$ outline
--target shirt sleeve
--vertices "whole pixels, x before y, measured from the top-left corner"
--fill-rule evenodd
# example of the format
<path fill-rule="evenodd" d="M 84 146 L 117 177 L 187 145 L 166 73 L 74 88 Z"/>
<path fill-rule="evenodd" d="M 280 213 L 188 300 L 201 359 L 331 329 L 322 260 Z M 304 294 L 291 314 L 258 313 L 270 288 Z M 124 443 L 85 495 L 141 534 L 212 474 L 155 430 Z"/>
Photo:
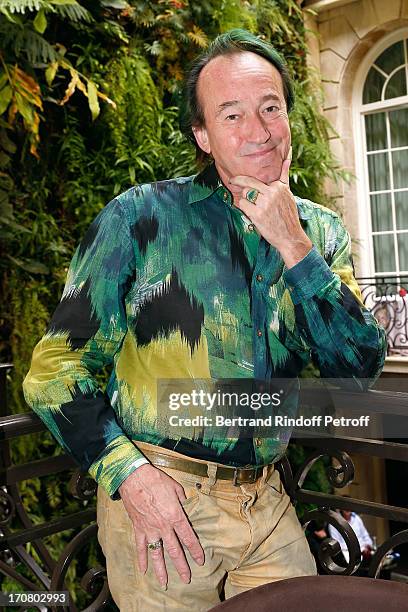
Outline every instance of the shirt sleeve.
<path fill-rule="evenodd" d="M 339 218 L 335 216 L 326 237 L 326 245 L 323 257 L 315 247 L 299 262 L 284 273 L 284 278 L 290 292 L 295 311 L 296 327 L 304 344 L 309 347 L 313 361 L 318 365 L 322 378 L 354 378 L 359 388 L 365 388 L 372 385 L 381 372 L 386 354 L 386 338 L 384 330 L 363 304 L 360 291 L 354 276 L 354 270 L 351 255 L 351 244 L 350 237 Z"/>
<path fill-rule="evenodd" d="M 359 541 L 361 550 L 367 547 L 373 547 L 373 542 L 365 526 L 363 521 L 359 515 L 355 515 L 354 520 L 355 525 L 354 527 L 356 535 Z"/>
<path fill-rule="evenodd" d="M 340 533 L 335 527 L 330 524 L 329 524 L 328 528 L 329 534 L 330 537 L 339 542 L 342 551 L 348 551 L 347 545 L 344 539 Z"/>
<path fill-rule="evenodd" d="M 108 397 L 98 386 L 96 375 L 101 369 L 112 364 L 115 355 L 120 348 L 127 330 L 125 298 L 135 274 L 136 266 L 130 224 L 120 202 L 114 199 L 103 210 L 91 225 L 71 262 L 63 295 L 44 336 L 34 349 L 31 366 L 23 384 L 26 401 L 39 416 L 65 450 L 72 455 L 83 470 L 87 470 L 111 496 L 117 496 L 117 489 L 130 473 L 147 461 L 119 425 Z"/>

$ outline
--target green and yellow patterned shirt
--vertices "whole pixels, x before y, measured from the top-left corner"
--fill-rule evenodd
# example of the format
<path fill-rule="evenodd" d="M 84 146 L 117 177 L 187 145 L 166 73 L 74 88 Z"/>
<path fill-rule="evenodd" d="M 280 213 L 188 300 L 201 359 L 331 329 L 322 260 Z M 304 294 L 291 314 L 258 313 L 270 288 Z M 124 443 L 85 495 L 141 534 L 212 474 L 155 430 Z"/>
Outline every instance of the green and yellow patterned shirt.
<path fill-rule="evenodd" d="M 300 222 L 315 247 L 302 260 L 288 271 L 278 251 L 259 236 L 251 222 L 232 204 L 232 197 L 211 165 L 199 175 L 137 186 L 118 196 L 105 207 L 92 224 L 72 260 L 63 295 L 44 336 L 34 350 L 31 368 L 24 382 L 25 398 L 63 447 L 113 496 L 124 479 L 145 460 L 133 441 L 141 440 L 177 450 L 182 453 L 232 465 L 260 465 L 277 460 L 284 453 L 288 440 L 286 435 L 268 437 L 259 444 L 234 438 L 203 439 L 199 430 L 195 438 L 172 440 L 157 428 L 157 381 L 161 379 L 269 379 L 295 377 L 312 358 L 323 377 L 376 378 L 383 366 L 386 344 L 384 331 L 363 305 L 353 273 L 349 236 L 337 214 L 308 200 L 296 199 Z M 114 366 L 106 394 L 99 389 L 94 374 L 110 363 Z"/>

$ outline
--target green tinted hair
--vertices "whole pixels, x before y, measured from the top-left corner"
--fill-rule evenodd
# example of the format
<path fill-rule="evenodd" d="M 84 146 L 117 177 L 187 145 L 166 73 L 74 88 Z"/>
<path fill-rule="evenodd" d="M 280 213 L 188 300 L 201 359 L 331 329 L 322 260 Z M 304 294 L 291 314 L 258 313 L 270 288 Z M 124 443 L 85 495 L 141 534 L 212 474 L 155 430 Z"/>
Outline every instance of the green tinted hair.
<path fill-rule="evenodd" d="M 219 56 L 227 56 L 242 52 L 252 52 L 266 59 L 278 70 L 282 79 L 284 94 L 288 112 L 294 107 L 294 96 L 293 85 L 284 60 L 272 45 L 268 42 L 243 29 L 234 29 L 218 36 L 201 55 L 194 60 L 186 76 L 183 89 L 180 107 L 180 129 L 187 139 L 194 144 L 198 161 L 203 162 L 209 157 L 197 144 L 192 130 L 192 126 L 204 126 L 203 110 L 199 102 L 197 90 L 198 79 L 203 68 L 213 59 Z"/>

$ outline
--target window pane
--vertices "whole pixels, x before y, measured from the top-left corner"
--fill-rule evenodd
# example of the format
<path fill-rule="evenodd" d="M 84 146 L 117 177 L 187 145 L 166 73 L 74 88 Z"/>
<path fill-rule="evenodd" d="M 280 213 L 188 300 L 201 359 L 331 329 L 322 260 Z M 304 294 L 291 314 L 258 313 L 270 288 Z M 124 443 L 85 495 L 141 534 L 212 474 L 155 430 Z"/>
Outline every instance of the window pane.
<path fill-rule="evenodd" d="M 407 91 L 406 84 L 406 78 L 405 67 L 403 67 L 392 76 L 386 87 L 384 99 L 389 99 L 397 97 L 406 95 Z"/>
<path fill-rule="evenodd" d="M 365 118 L 366 129 L 367 149 L 369 151 L 378 150 L 387 148 L 387 139 L 386 128 L 385 113 L 376 113 L 374 114 L 366 115 Z"/>
<path fill-rule="evenodd" d="M 399 41 L 386 49 L 376 60 L 375 63 L 378 66 L 388 74 L 393 70 L 399 66 L 405 63 L 403 44 L 403 41 Z"/>
<path fill-rule="evenodd" d="M 400 151 L 394 151 L 392 154 L 393 176 L 394 178 L 394 189 L 403 188 L 408 187 L 408 175 L 407 171 L 408 165 L 408 150 L 404 150 Z"/>
<path fill-rule="evenodd" d="M 392 230 L 392 217 L 391 198 L 391 194 L 379 194 L 370 196 L 371 205 L 372 231 L 379 231 Z"/>
<path fill-rule="evenodd" d="M 408 270 L 408 233 L 406 234 L 400 234 L 397 236 L 398 244 L 399 258 L 399 262 L 400 270 Z"/>
<path fill-rule="evenodd" d="M 373 154 L 368 156 L 368 160 L 369 182 L 371 191 L 379 191 L 389 189 L 388 153 L 380 153 L 378 154 Z"/>
<path fill-rule="evenodd" d="M 390 272 L 396 270 L 396 265 L 394 251 L 394 240 L 393 235 L 388 234 L 386 235 L 379 235 L 373 236 L 375 266 L 375 272 Z"/>
<path fill-rule="evenodd" d="M 397 229 L 408 229 L 408 190 L 403 192 L 395 192 L 394 196 L 395 198 L 396 219 L 396 223 Z"/>
<path fill-rule="evenodd" d="M 363 103 L 366 104 L 378 101 L 381 99 L 381 94 L 383 85 L 385 81 L 384 77 L 374 68 L 371 68 L 369 72 L 364 86 L 363 95 Z"/>
<path fill-rule="evenodd" d="M 389 112 L 389 116 L 391 137 L 391 147 L 398 147 L 408 145 L 408 108 L 403 108 L 393 111 Z"/>

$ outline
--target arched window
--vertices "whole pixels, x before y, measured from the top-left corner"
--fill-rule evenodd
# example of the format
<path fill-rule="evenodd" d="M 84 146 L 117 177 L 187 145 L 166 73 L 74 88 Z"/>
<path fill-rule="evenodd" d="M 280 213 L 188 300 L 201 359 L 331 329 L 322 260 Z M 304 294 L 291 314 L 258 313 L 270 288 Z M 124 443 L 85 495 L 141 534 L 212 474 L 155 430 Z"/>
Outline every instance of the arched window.
<path fill-rule="evenodd" d="M 363 134 L 367 187 L 366 195 L 369 212 L 367 227 L 371 236 L 371 271 L 376 276 L 384 277 L 387 273 L 394 277 L 408 274 L 408 35 L 392 43 L 375 58 L 368 70 L 362 92 L 360 112 L 363 117 Z"/>

